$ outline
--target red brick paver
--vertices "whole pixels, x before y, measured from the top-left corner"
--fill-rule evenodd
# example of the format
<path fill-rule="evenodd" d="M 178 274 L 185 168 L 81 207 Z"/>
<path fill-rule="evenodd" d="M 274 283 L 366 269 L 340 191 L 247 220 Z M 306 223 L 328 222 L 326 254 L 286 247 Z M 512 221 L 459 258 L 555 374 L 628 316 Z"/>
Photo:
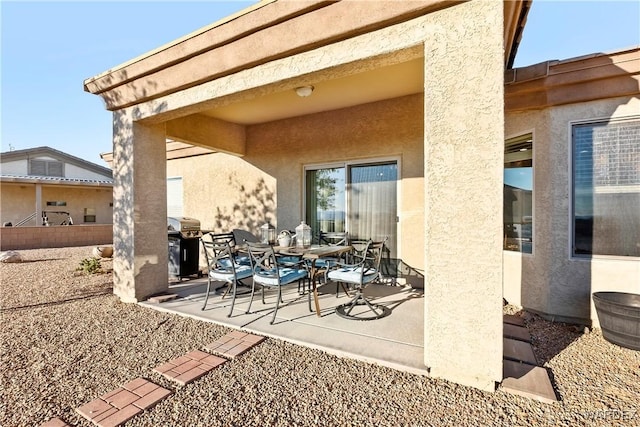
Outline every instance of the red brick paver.
<path fill-rule="evenodd" d="M 171 391 L 142 378 L 138 378 L 76 409 L 78 413 L 90 421 L 101 427 L 114 426 L 119 426 L 144 410 L 149 408 L 171 394 Z"/>
<path fill-rule="evenodd" d="M 264 337 L 239 331 L 234 331 L 229 333 L 210 344 L 204 347 L 205 349 L 212 352 L 228 358 L 232 359 L 244 353 L 264 340 Z"/>
<path fill-rule="evenodd" d="M 68 424 L 59 418 L 56 417 L 40 425 L 40 427 L 70 427 L 72 426 Z"/>
<path fill-rule="evenodd" d="M 187 384 L 199 378 L 218 366 L 226 362 L 225 359 L 197 350 L 194 350 L 184 355 L 157 366 L 154 370 L 169 379 L 177 382 L 182 385 Z"/>

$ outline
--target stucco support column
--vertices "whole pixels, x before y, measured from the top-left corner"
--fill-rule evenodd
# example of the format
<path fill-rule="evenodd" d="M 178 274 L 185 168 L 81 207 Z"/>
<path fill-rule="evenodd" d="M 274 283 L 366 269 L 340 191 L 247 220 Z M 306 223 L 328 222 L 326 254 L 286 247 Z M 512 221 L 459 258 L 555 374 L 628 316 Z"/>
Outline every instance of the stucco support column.
<path fill-rule="evenodd" d="M 122 110 L 114 113 L 114 139 L 113 164 L 114 186 L 113 190 L 114 210 L 114 234 L 113 238 L 114 250 L 114 292 L 124 302 L 136 302 L 144 300 L 151 295 L 163 292 L 168 289 L 168 244 L 166 226 L 166 139 L 163 125 L 146 126 L 133 122 L 130 110 Z"/>
<path fill-rule="evenodd" d="M 424 167 L 425 205 L 425 362 L 432 376 L 490 391 L 502 380 L 502 236 L 503 100 L 503 26 L 502 1 L 469 1 L 433 14 L 433 34 L 425 41 L 425 163 Z"/>

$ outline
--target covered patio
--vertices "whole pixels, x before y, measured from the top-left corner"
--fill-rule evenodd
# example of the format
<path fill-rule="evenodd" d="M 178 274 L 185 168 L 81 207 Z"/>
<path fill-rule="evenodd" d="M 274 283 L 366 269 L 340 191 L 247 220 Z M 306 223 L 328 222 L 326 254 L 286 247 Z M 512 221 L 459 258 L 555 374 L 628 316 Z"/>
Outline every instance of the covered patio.
<path fill-rule="evenodd" d="M 85 90 L 101 96 L 114 117 L 114 292 L 124 302 L 141 303 L 168 290 L 166 218 L 167 214 L 167 177 L 179 174 L 186 180 L 184 215 L 204 219 L 203 228 L 218 231 L 270 221 L 280 229 L 293 229 L 307 214 L 306 172 L 312 168 L 359 165 L 384 162 L 397 169 L 393 218 L 394 238 L 390 240 L 399 264 L 422 273 L 425 293 L 419 297 L 402 294 L 385 296 L 398 304 L 390 317 L 363 325 L 347 324 L 362 343 L 341 352 L 358 354 L 357 347 L 366 348 L 367 327 L 389 330 L 382 337 L 392 353 L 406 344 L 412 368 L 458 383 L 492 391 L 502 379 L 502 182 L 504 139 L 504 68 L 512 61 L 528 6 L 528 1 L 455 2 L 432 0 L 412 2 L 310 2 L 266 1 L 164 47 L 85 81 Z M 291 340 L 319 329 L 344 332 L 331 316 L 311 317 L 304 303 L 296 302 L 281 313 Z M 167 164 L 166 140 L 178 141 L 215 151 L 211 156 L 186 157 Z M 160 305 L 197 311 L 198 286 L 184 287 L 191 297 Z M 247 328 L 259 326 L 259 317 L 248 323 L 241 317 L 226 320 Z M 313 86 L 312 96 L 300 97 L 296 88 Z M 206 316 L 226 312 L 222 307 L 199 313 Z M 411 307 L 413 314 L 400 321 L 402 310 Z M 332 295 L 326 294 L 324 310 L 330 310 Z M 406 336 L 393 340 L 406 327 Z M 382 327 L 384 320 L 395 324 Z"/>

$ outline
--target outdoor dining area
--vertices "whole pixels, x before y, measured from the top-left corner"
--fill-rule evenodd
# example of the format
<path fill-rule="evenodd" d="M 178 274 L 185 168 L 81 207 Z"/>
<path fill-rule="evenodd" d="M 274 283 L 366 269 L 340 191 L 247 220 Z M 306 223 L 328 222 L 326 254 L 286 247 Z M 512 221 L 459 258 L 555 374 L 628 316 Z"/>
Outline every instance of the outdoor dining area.
<path fill-rule="evenodd" d="M 237 328 L 245 331 L 278 338 L 341 355 L 363 359 L 413 372 L 425 373 L 423 358 L 423 290 L 382 274 L 385 240 L 350 239 L 347 232 L 322 232 L 312 237 L 310 227 L 303 222 L 294 230 L 284 230 L 279 233 L 268 223 L 261 227 L 259 235 L 240 229 L 224 232 L 203 232 L 199 238 L 200 250 L 206 267 L 194 278 L 169 282 L 170 299 L 149 300 L 140 304 L 153 308 Z"/>

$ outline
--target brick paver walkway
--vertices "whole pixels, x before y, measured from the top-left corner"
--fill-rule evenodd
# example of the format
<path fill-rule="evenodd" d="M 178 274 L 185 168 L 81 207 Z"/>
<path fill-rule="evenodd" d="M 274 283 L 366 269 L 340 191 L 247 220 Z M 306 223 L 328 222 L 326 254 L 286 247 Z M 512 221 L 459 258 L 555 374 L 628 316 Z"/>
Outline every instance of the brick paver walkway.
<path fill-rule="evenodd" d="M 226 362 L 227 360 L 217 356 L 197 350 L 195 350 L 163 364 L 155 368 L 154 371 L 159 373 L 169 379 L 177 382 L 182 385 L 187 384 L 199 378 L 218 366 Z"/>
<path fill-rule="evenodd" d="M 112 427 L 119 426 L 143 411 L 150 408 L 173 393 L 171 391 L 143 378 L 138 378 L 76 409 L 79 414 L 100 427 Z M 185 385 L 201 377 L 213 369 L 242 354 L 263 341 L 264 337 L 238 331 L 234 331 L 205 346 L 205 349 L 220 356 L 198 350 L 194 350 L 184 355 L 166 362 L 152 370 L 180 384 Z M 72 427 L 59 418 L 54 418 L 44 423 L 39 427 Z"/>
<path fill-rule="evenodd" d="M 265 337 L 242 332 L 240 331 L 234 331 L 222 337 L 205 347 L 205 349 L 212 352 L 228 358 L 233 359 L 249 350 L 249 349 L 263 341 Z"/>
<path fill-rule="evenodd" d="M 76 409 L 79 414 L 101 427 L 113 426 L 117 426 L 125 422 L 134 416 L 151 407 L 171 394 L 171 391 L 147 380 L 142 378 L 138 378 Z"/>

